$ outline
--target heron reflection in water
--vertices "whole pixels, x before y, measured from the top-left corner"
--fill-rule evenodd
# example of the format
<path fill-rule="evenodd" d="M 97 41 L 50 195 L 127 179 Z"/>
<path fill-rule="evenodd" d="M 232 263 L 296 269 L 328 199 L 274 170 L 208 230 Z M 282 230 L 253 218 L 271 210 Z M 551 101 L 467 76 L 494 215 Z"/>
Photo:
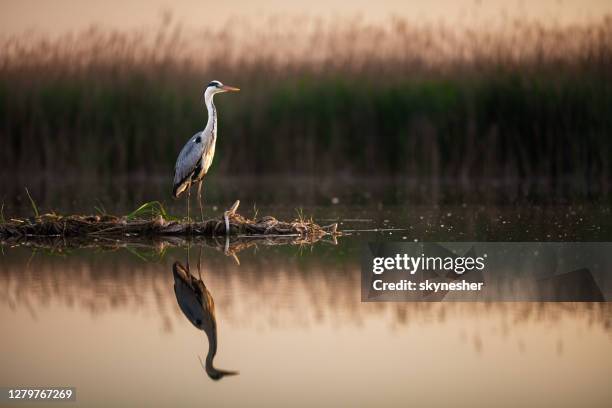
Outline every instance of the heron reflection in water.
<path fill-rule="evenodd" d="M 212 296 L 201 279 L 200 266 L 200 262 L 198 262 L 198 271 L 199 279 L 191 275 L 188 262 L 186 268 L 178 261 L 173 264 L 174 289 L 177 300 L 181 310 L 191 323 L 198 329 L 204 331 L 208 339 L 209 346 L 205 364 L 202 365 L 209 377 L 214 380 L 218 380 L 228 375 L 237 375 L 239 372 L 216 369 L 212 363 L 217 351 L 217 330 L 214 301 Z"/>

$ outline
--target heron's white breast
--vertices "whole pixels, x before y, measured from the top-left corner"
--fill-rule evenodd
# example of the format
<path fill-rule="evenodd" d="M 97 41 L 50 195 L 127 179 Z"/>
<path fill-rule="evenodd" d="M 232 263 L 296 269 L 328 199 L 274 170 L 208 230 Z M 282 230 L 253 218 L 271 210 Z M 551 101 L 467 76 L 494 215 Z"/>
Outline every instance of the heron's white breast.
<path fill-rule="evenodd" d="M 207 173 L 212 163 L 214 157 L 216 144 L 216 130 L 212 132 L 211 137 L 207 138 L 207 144 L 204 149 L 203 156 L 203 161 L 202 159 L 204 173 Z"/>

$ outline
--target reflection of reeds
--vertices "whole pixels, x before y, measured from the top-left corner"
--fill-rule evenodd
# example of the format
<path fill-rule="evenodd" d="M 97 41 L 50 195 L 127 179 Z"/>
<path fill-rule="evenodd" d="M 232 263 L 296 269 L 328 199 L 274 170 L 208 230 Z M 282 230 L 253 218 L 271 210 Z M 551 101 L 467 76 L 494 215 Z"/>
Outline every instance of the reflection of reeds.
<path fill-rule="evenodd" d="M 314 327 L 331 323 L 338 327 L 363 325 L 366 321 L 379 320 L 390 328 L 397 327 L 439 325 L 456 322 L 469 322 L 476 328 L 479 322 L 495 322 L 500 336 L 506 337 L 531 323 L 545 326 L 562 325 L 564 320 L 572 319 L 591 330 L 610 332 L 611 303 L 465 302 L 386 302 L 364 303 L 360 301 L 360 273 L 357 259 L 348 260 L 339 265 L 336 258 L 323 256 L 329 248 L 314 248 L 296 257 L 296 248 L 286 248 L 286 252 L 276 251 L 270 247 L 261 247 L 259 252 L 244 251 L 240 267 L 231 259 L 218 252 L 205 249 L 202 274 L 207 278 L 206 284 L 215 295 L 215 301 L 228 323 L 248 327 Z M 144 263 L 127 251 L 103 252 L 94 249 L 77 251 L 70 256 L 31 255 L 29 249 L 8 249 L 0 268 L 0 309 L 27 310 L 35 317 L 43 308 L 53 305 L 72 308 L 96 316 L 114 312 L 143 315 L 158 314 L 169 329 L 175 319 L 182 320 L 172 289 L 171 266 L 173 259 L 185 259 L 185 251 L 170 248 L 158 263 Z M 198 251 L 192 247 L 192 256 Z"/>
<path fill-rule="evenodd" d="M 545 26 L 534 23 L 509 23 L 497 29 L 463 30 L 437 26 L 415 26 L 397 19 L 376 27 L 356 20 L 331 23 L 307 19 L 271 20 L 257 27 L 246 20 L 217 31 L 189 32 L 170 22 L 153 35 L 146 32 L 119 33 L 95 29 L 57 39 L 7 38 L 0 43 L 0 112 L 3 146 L 0 155 L 4 170 L 51 171 L 83 170 L 94 173 L 153 171 L 169 173 L 181 143 L 205 123 L 205 113 L 198 99 L 203 85 L 214 77 L 243 88 L 242 94 L 231 99 L 219 97 L 223 159 L 216 162 L 217 171 L 241 175 L 248 172 L 328 174 L 402 174 L 461 177 L 482 176 L 532 178 L 541 177 L 552 182 L 560 176 L 571 176 L 596 188 L 606 187 L 611 174 L 612 90 L 612 17 L 585 25 Z"/>

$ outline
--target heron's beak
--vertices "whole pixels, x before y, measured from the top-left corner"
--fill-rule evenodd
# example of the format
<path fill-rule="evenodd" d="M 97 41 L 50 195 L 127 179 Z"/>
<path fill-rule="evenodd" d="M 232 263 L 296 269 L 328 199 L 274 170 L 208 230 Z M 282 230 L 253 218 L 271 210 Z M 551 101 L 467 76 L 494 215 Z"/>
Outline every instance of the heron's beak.
<path fill-rule="evenodd" d="M 224 85 L 220 88 L 223 90 L 227 92 L 237 92 L 241 90 L 239 88 L 226 85 Z"/>

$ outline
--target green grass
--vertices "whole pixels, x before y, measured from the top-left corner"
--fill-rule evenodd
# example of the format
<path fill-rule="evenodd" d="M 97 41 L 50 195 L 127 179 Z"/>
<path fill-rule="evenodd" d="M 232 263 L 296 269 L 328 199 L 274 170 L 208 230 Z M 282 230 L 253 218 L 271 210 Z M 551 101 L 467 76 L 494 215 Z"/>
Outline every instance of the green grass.
<path fill-rule="evenodd" d="M 37 219 L 39 217 L 39 213 L 38 208 L 35 202 L 31 196 L 27 188 L 25 188 L 26 193 L 29 200 L 34 213 L 34 215 Z"/>
<path fill-rule="evenodd" d="M 137 218 L 154 218 L 160 216 L 167 220 L 179 220 L 179 218 L 171 215 L 166 211 L 162 203 L 158 201 L 151 201 L 153 202 L 148 202 L 141 205 L 137 209 L 126 215 L 126 220 L 131 220 Z"/>

